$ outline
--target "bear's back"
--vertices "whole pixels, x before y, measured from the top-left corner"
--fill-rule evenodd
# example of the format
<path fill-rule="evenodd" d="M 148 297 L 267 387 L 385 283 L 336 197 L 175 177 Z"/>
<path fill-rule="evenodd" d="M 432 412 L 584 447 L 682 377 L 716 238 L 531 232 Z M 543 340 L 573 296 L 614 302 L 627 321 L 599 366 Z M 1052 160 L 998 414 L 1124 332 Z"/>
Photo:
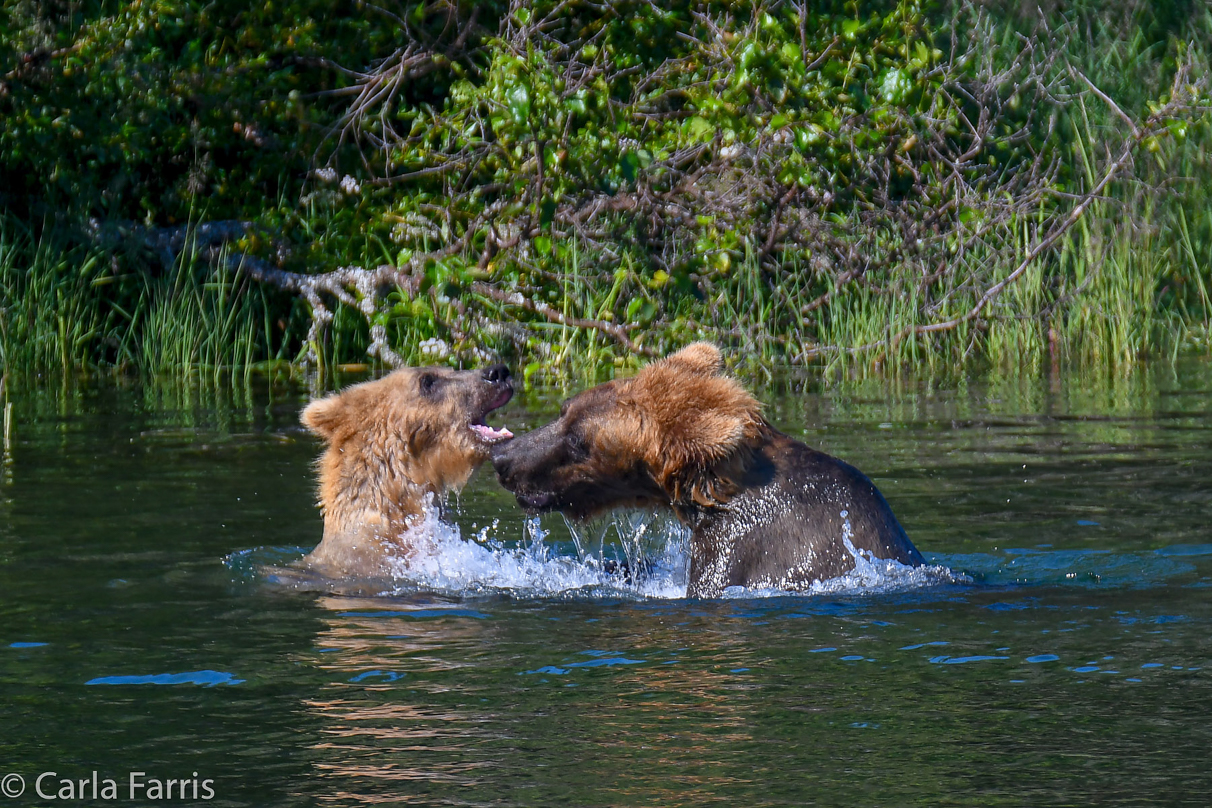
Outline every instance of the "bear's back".
<path fill-rule="evenodd" d="M 774 431 L 769 441 L 760 448 L 738 494 L 724 508 L 705 516 L 694 532 L 690 590 L 691 596 L 714 596 L 728 586 L 789 588 L 842 575 L 854 568 L 856 551 L 914 566 L 925 563 L 873 482 L 853 466 Z"/>

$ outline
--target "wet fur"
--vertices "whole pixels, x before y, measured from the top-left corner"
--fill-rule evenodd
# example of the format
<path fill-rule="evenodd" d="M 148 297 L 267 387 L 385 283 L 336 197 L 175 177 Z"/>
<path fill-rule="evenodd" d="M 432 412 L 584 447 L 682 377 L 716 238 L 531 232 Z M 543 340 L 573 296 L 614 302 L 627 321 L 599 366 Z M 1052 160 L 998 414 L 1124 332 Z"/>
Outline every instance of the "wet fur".
<path fill-rule="evenodd" d="M 488 382 L 483 371 L 457 371 L 441 368 L 405 368 L 311 403 L 302 411 L 301 422 L 326 443 L 318 463 L 319 501 L 324 520 L 323 540 L 300 564 L 330 577 L 379 577 L 391 574 L 390 560 L 407 558 L 416 550 L 408 536 L 408 528 L 432 497 L 440 501 L 447 492 L 461 488 L 476 468 L 489 458 L 489 446 L 471 431 L 468 424 L 483 417 L 497 400 L 510 394 L 507 370 L 502 384 Z"/>
<path fill-rule="evenodd" d="M 529 511 L 559 510 L 581 519 L 620 506 L 669 507 L 692 530 L 689 595 L 715 597 L 729 585 L 791 587 L 842 575 L 854 567 L 854 557 L 843 540 L 875 556 L 914 565 L 924 563 L 874 484 L 855 468 L 777 432 L 762 416 L 758 402 L 738 382 L 724 375 L 720 351 L 710 344 L 697 343 L 643 369 L 635 378 L 602 384 L 566 401 L 557 421 L 493 449 L 493 461 L 501 481 Z"/>

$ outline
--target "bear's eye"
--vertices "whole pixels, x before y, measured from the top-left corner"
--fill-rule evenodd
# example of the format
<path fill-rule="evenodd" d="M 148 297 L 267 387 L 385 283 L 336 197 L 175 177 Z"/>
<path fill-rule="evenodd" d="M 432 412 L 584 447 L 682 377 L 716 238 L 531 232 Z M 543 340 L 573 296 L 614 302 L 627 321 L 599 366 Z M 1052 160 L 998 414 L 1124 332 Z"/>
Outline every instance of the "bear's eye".
<path fill-rule="evenodd" d="M 565 443 L 571 457 L 575 459 L 583 459 L 589 456 L 588 447 L 583 437 L 575 431 L 569 431 L 565 436 Z"/>
<path fill-rule="evenodd" d="M 418 383 L 421 394 L 427 396 L 432 394 L 436 388 L 439 380 L 436 375 L 429 373 L 425 373 L 420 376 Z"/>

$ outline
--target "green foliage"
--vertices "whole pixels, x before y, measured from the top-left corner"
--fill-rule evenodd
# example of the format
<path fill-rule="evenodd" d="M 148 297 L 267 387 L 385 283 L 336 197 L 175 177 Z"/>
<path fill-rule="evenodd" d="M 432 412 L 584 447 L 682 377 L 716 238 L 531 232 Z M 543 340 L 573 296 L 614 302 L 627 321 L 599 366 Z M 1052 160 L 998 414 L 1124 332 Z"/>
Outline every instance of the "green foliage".
<path fill-rule="evenodd" d="M 0 0 L 0 203 L 4 208 L 4 362 L 33 368 L 134 364 L 156 372 L 182 367 L 228 368 L 313 355 L 326 365 L 364 361 L 376 326 L 405 361 L 479 362 L 494 354 L 514 357 L 530 379 L 546 374 L 596 375 L 637 361 L 610 327 L 653 354 L 702 336 L 730 343 L 755 363 L 803 362 L 819 355 L 838 368 L 1040 361 L 1057 346 L 1088 362 L 1124 362 L 1207 332 L 1212 259 L 1212 130 L 1207 113 L 1176 118 L 1146 145 L 1135 171 L 976 320 L 936 336 L 898 334 L 962 314 L 1017 264 L 1072 199 L 1093 186 L 1124 123 L 1065 71 L 1075 67 L 1138 121 L 1168 100 L 1169 82 L 1183 59 L 1206 71 L 1212 12 L 1197 3 L 1130 4 L 1116 9 L 1080 0 L 1042 20 L 1016 3 L 979 8 L 920 0 L 857 2 L 486 3 L 446 0 L 371 5 L 289 0 L 258 5 L 160 0 L 66 4 Z M 303 301 L 252 286 L 203 255 L 187 252 L 165 267 L 138 244 L 101 250 L 83 223 L 92 218 L 164 227 L 203 220 L 241 219 L 254 226 L 230 248 L 300 273 L 393 264 L 411 279 L 363 310 L 361 289 L 336 302 L 317 342 L 307 343 L 309 313 Z M 1025 57 L 1023 41 L 1043 43 Z"/>
<path fill-rule="evenodd" d="M 65 373 L 95 360 L 94 346 L 115 336 L 121 329 L 118 312 L 103 306 L 97 288 L 114 280 L 106 274 L 107 262 L 99 252 L 65 248 L 48 237 L 35 241 L 10 221 L 0 221 L 0 369 L 17 368 L 57 369 Z"/>
<path fill-rule="evenodd" d="M 36 240 L 10 219 L 0 220 L 0 369 L 44 371 L 55 370 L 66 373 L 80 367 L 110 366 L 157 374 L 174 374 L 185 370 L 218 379 L 248 372 L 259 359 L 281 357 L 282 341 L 275 335 L 264 293 L 237 273 L 213 270 L 191 252 L 184 252 L 167 272 L 127 275 L 116 271 L 122 264 L 99 250 L 89 250 L 65 244 L 48 231 Z"/>

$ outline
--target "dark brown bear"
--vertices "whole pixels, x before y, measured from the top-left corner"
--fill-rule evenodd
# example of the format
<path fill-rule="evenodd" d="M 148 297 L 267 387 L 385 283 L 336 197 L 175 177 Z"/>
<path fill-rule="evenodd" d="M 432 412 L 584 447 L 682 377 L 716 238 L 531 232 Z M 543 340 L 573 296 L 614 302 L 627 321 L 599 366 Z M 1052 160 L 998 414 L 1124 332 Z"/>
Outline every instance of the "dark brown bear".
<path fill-rule="evenodd" d="M 855 551 L 916 566 L 924 563 L 875 485 L 856 468 L 781 434 L 762 417 L 759 403 L 734 380 L 723 375 L 720 352 L 711 344 L 697 343 L 645 368 L 634 378 L 602 384 L 565 401 L 558 420 L 493 448 L 493 463 L 500 480 L 529 512 L 558 510 L 580 519 L 615 507 L 669 507 L 692 530 L 688 595 L 714 598 L 728 586 L 797 588 L 844 574 L 855 566 Z"/>

